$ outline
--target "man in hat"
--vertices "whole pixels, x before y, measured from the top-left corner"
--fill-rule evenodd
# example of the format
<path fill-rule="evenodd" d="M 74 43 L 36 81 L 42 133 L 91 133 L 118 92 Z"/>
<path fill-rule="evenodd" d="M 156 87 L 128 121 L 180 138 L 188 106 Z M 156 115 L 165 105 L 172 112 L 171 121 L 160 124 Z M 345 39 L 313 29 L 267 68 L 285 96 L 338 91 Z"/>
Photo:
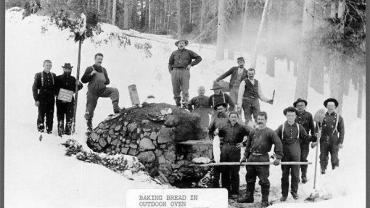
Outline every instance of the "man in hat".
<path fill-rule="evenodd" d="M 221 153 L 220 162 L 239 162 L 241 158 L 240 151 L 243 145 L 244 137 L 249 135 L 252 129 L 248 127 L 243 124 L 238 123 L 239 117 L 238 113 L 235 111 L 231 111 L 229 114 L 229 119 L 225 126 L 224 126 L 219 129 L 220 141 L 220 145 Z M 239 195 L 239 185 L 240 181 L 239 176 L 240 165 L 236 166 L 221 166 L 222 180 L 222 187 L 227 189 L 230 197 L 235 198 Z"/>
<path fill-rule="evenodd" d="M 171 79 L 172 83 L 174 98 L 177 106 L 180 107 L 181 105 L 181 98 L 180 94 L 182 91 L 182 101 L 183 107 L 187 108 L 187 104 L 189 99 L 189 95 L 188 90 L 189 90 L 190 70 L 191 67 L 196 65 L 203 59 L 199 55 L 192 51 L 184 48 L 188 45 L 188 40 L 180 40 L 175 43 L 179 50 L 174 51 L 171 55 L 169 59 L 168 68 L 171 75 Z"/>
<path fill-rule="evenodd" d="M 335 98 L 329 98 L 324 101 L 324 106 L 328 109 L 323 120 L 322 125 L 320 144 L 320 157 L 321 173 L 324 175 L 328 164 L 328 156 L 330 152 L 331 158 L 331 164 L 333 171 L 337 167 L 339 167 L 339 160 L 338 155 L 339 149 L 343 148 L 343 143 L 345 131 L 343 117 L 336 113 L 336 109 L 339 103 Z"/>
<path fill-rule="evenodd" d="M 302 125 L 306 132 L 312 136 L 315 134 L 315 129 L 312 114 L 306 111 L 307 101 L 303 99 L 299 98 L 293 103 L 293 105 L 297 110 L 297 116 L 295 122 L 301 125 Z M 300 155 L 301 162 L 308 162 L 307 158 L 309 153 L 309 141 L 303 141 L 300 143 L 301 153 L 301 157 Z M 300 166 L 301 170 L 301 177 L 302 183 L 306 183 L 307 181 L 307 165 L 302 165 Z"/>
<path fill-rule="evenodd" d="M 282 143 L 275 131 L 271 129 L 266 126 L 267 120 L 267 112 L 259 112 L 257 116 L 257 127 L 249 133 L 249 138 L 246 143 L 246 148 L 244 154 L 244 156 L 241 160 L 241 162 L 270 162 L 268 153 L 271 149 L 274 143 L 274 150 L 276 157 L 274 161 L 274 165 L 278 165 L 283 156 L 283 150 Z M 262 207 L 267 207 L 269 204 L 268 199 L 270 187 L 269 176 L 269 165 L 264 165 L 258 166 L 246 166 L 247 173 L 246 174 L 246 180 L 247 184 L 246 193 L 246 197 L 238 199 L 238 203 L 254 203 L 254 194 L 256 178 L 258 176 L 261 188 L 262 200 Z"/>
<path fill-rule="evenodd" d="M 209 101 L 209 106 L 210 106 L 216 110 L 216 106 L 221 103 L 226 105 L 227 110 L 232 111 L 234 110 L 235 106 L 230 96 L 222 91 L 222 87 L 216 82 L 213 83 L 213 88 L 210 90 L 214 90 L 214 94 L 210 96 Z"/>
<path fill-rule="evenodd" d="M 307 134 L 303 126 L 297 123 L 296 122 L 297 110 L 293 107 L 287 107 L 283 112 L 287 119 L 287 121 L 280 125 L 276 131 L 282 142 L 283 146 L 283 155 L 282 162 L 290 162 L 288 161 L 296 162 L 300 162 L 300 157 L 301 153 L 300 144 L 303 141 L 307 142 L 311 141 L 314 142 L 317 140 L 315 135 L 311 136 Z M 291 194 L 295 200 L 299 198 L 298 195 L 299 171 L 299 165 L 285 165 L 281 167 L 282 169 L 282 176 L 281 180 L 282 196 L 280 199 L 282 201 L 286 201 L 288 195 L 289 187 L 289 175 L 291 175 Z"/>
<path fill-rule="evenodd" d="M 203 130 L 207 131 L 207 129 L 209 125 L 209 116 L 211 113 L 211 109 L 209 103 L 209 97 L 204 95 L 205 94 L 205 90 L 204 86 L 200 86 L 198 89 L 198 96 L 195 97 L 191 99 L 188 105 L 188 109 L 193 112 L 198 114 L 200 116 L 201 120 L 201 126 Z"/>
<path fill-rule="evenodd" d="M 244 58 L 243 57 L 239 57 L 238 59 L 237 57 L 237 62 L 238 66 L 235 66 L 231 68 L 223 74 L 216 79 L 216 82 L 218 82 L 221 80 L 222 80 L 231 75 L 229 84 L 230 92 L 230 96 L 233 102 L 233 103 L 237 103 L 237 100 L 239 88 L 241 81 L 247 78 L 247 71 L 244 66 L 245 62 Z"/>
<path fill-rule="evenodd" d="M 85 72 L 81 79 L 82 83 L 88 83 L 87 100 L 85 117 L 87 121 L 87 129 L 89 133 L 92 129 L 92 120 L 97 103 L 99 97 L 108 97 L 111 99 L 114 113 L 119 113 L 121 109 L 118 105 L 119 101 L 119 93 L 118 88 L 106 87 L 110 82 L 107 72 L 105 68 L 101 66 L 103 59 L 103 54 L 98 53 L 94 56 L 95 60 L 95 64 L 86 68 Z"/>
<path fill-rule="evenodd" d="M 215 106 L 215 108 L 216 112 L 215 112 L 208 129 L 209 138 L 214 139 L 214 136 L 222 136 L 224 135 L 219 135 L 219 129 L 223 128 L 227 124 L 228 120 L 228 117 L 226 111 L 227 107 L 226 103 L 220 103 Z M 213 182 L 212 188 L 219 188 L 220 186 L 220 182 L 219 184 L 221 172 L 221 167 L 219 166 L 214 166 L 212 172 L 213 178 L 212 182 Z M 213 158 L 215 158 L 215 155 L 213 155 Z M 222 180 L 221 183 L 222 185 Z"/>
<path fill-rule="evenodd" d="M 73 66 L 69 63 L 65 63 L 63 67 L 63 74 L 56 77 L 56 86 L 58 94 L 56 104 L 57 109 L 58 131 L 58 135 L 61 136 L 64 134 L 69 135 L 71 134 L 71 129 L 73 120 L 74 106 L 74 98 L 73 94 L 75 93 L 76 87 L 76 78 L 71 75 L 72 70 Z M 62 96 L 58 96 L 63 92 L 64 92 L 72 96 L 71 100 L 67 100 L 62 98 Z M 82 89 L 83 85 L 80 81 L 78 85 L 78 90 Z M 66 121 L 64 124 L 64 120 Z"/>
<path fill-rule="evenodd" d="M 33 86 L 32 87 L 33 97 L 35 101 L 35 105 L 38 109 L 37 127 L 39 132 L 44 132 L 45 126 L 45 117 L 46 119 L 46 131 L 48 134 L 52 134 L 53 123 L 54 109 L 56 90 L 56 86 L 55 82 L 56 76 L 54 73 L 50 72 L 52 67 L 52 62 L 49 60 L 45 60 L 43 63 L 43 71 L 35 74 Z"/>
<path fill-rule="evenodd" d="M 249 67 L 248 72 L 248 78 L 244 79 L 241 83 L 239 89 L 238 96 L 237 109 L 238 111 L 242 110 L 239 108 L 242 108 L 244 112 L 245 122 L 247 125 L 252 119 L 252 114 L 255 122 L 256 122 L 258 111 L 259 113 L 260 109 L 259 99 L 272 105 L 273 101 L 273 100 L 265 97 L 262 92 L 260 82 L 254 78 L 255 74 L 255 69 Z"/>

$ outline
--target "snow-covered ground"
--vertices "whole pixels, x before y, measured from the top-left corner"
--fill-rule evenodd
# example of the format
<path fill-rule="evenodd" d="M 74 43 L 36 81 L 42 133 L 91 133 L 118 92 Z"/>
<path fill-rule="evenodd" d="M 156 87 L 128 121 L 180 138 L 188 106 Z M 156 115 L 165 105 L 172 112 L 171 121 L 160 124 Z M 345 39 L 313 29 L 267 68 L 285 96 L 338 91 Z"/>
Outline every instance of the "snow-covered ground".
<path fill-rule="evenodd" d="M 46 18 L 34 15 L 22 20 L 19 12 L 6 12 L 5 76 L 5 207 L 124 207 L 125 191 L 131 188 L 168 188 L 156 184 L 143 174 L 136 174 L 131 180 L 104 167 L 79 161 L 74 158 L 64 156 L 64 147 L 59 144 L 65 140 L 57 137 L 54 123 L 54 133 L 41 142 L 37 140 L 36 125 L 37 109 L 34 105 L 31 90 L 34 74 L 42 70 L 42 63 L 45 58 L 53 61 L 53 73 L 62 74 L 62 65 L 66 62 L 71 62 L 76 73 L 78 45 L 72 40 L 67 40 L 69 32 L 59 30 L 47 24 Z M 172 89 L 167 66 L 169 54 L 175 49 L 174 41 L 168 37 L 125 31 L 145 38 L 131 38 L 132 46 L 119 47 L 116 42 L 98 46 L 87 40 L 82 47 L 81 73 L 89 66 L 93 64 L 93 55 L 101 51 L 104 55 L 103 65 L 107 68 L 112 85 L 120 90 L 120 105 L 131 106 L 127 85 L 136 83 L 141 101 L 153 93 L 157 101 L 172 103 Z M 289 196 L 287 203 L 273 205 L 272 207 L 365 207 L 365 119 L 356 119 L 356 108 L 352 107 L 357 94 L 352 88 L 349 95 L 344 97 L 343 115 L 346 129 L 344 148 L 340 150 L 340 168 L 334 171 L 329 170 L 325 176 L 318 175 L 318 190 L 331 196 L 330 200 L 308 203 L 302 201 L 312 192 L 313 175 L 313 166 L 309 168 L 309 183 L 299 186 L 299 193 L 302 199 L 294 202 Z M 281 110 L 294 102 L 295 79 L 292 73 L 287 71 L 286 63 L 282 61 L 276 62 L 276 76 L 272 78 L 264 74 L 266 64 L 264 58 L 260 57 L 257 64 L 257 78 L 263 83 L 262 87 L 266 96 L 271 96 L 273 89 L 277 89 L 274 106 L 262 103 L 261 108 L 269 114 L 268 126 L 274 129 L 285 120 Z M 191 70 L 190 95 L 195 97 L 198 86 L 204 85 L 209 96 L 212 83 L 215 78 L 235 64 L 235 60 L 215 61 L 215 46 L 190 44 L 189 48 L 195 51 L 203 57 L 203 61 Z M 85 121 L 83 117 L 86 100 L 86 86 L 80 92 L 77 114 L 77 135 L 72 137 L 84 145 Z M 100 99 L 95 113 L 94 124 L 106 118 L 107 115 L 112 113 L 112 107 L 109 99 Z M 323 107 L 322 102 L 328 95 L 323 96 L 310 89 L 308 110 L 314 112 Z M 272 187 L 280 188 L 281 167 L 272 167 L 270 171 L 270 179 Z M 152 58 L 146 58 L 144 52 L 133 47 L 135 42 L 142 43 L 148 41 L 152 46 Z M 102 38 L 109 32 L 120 32 L 116 27 L 104 24 L 102 29 L 106 31 L 94 40 Z M 41 25 L 49 28 L 45 33 L 41 33 Z M 314 151 L 312 150 L 308 160 L 314 161 Z M 242 184 L 244 179 L 245 170 L 243 167 L 241 173 Z"/>

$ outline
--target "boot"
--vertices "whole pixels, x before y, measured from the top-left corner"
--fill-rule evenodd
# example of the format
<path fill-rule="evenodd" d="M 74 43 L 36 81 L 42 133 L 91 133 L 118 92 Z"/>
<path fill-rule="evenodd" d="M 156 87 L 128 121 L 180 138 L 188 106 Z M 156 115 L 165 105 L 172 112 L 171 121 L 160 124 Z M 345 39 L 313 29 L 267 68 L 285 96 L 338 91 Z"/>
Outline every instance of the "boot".
<path fill-rule="evenodd" d="M 299 197 L 297 193 L 295 192 L 291 192 L 291 194 L 293 198 L 293 199 L 297 200 Z"/>
<path fill-rule="evenodd" d="M 58 121 L 58 136 L 62 137 L 62 136 L 64 133 L 64 122 L 65 121 L 62 120 Z"/>
<path fill-rule="evenodd" d="M 325 175 L 323 174 L 325 174 L 325 169 L 321 169 L 321 174 Z"/>
<path fill-rule="evenodd" d="M 113 110 L 115 114 L 120 113 L 121 109 L 118 105 L 118 102 L 114 102 L 113 105 Z"/>
<path fill-rule="evenodd" d="M 44 132 L 44 127 L 45 129 L 44 124 L 38 124 L 37 129 L 38 127 L 38 131 L 41 133 Z"/>
<path fill-rule="evenodd" d="M 240 198 L 236 201 L 239 203 L 253 203 L 254 201 L 254 197 L 255 183 L 247 183 L 246 197 L 242 198 Z"/>
<path fill-rule="evenodd" d="M 282 196 L 280 199 L 281 202 L 283 202 L 287 200 L 287 196 Z"/>
<path fill-rule="evenodd" d="M 64 134 L 69 135 L 71 135 L 72 122 L 67 122 L 65 127 Z"/>
<path fill-rule="evenodd" d="M 177 107 L 181 107 L 181 98 L 175 98 L 175 102 Z"/>
<path fill-rule="evenodd" d="M 261 185 L 262 202 L 262 207 L 267 207 L 269 204 L 268 200 L 269 194 L 270 185 L 269 184 L 267 185 Z M 264 205 L 266 206 L 263 206 Z"/>
<path fill-rule="evenodd" d="M 301 179 L 302 179 L 302 183 L 305 184 L 307 181 L 307 177 L 306 176 L 302 176 Z"/>
<path fill-rule="evenodd" d="M 91 132 L 92 130 L 92 119 L 87 119 L 87 132 Z"/>
<path fill-rule="evenodd" d="M 270 205 L 268 201 L 262 201 L 261 206 L 261 208 L 264 208 L 269 206 Z"/>

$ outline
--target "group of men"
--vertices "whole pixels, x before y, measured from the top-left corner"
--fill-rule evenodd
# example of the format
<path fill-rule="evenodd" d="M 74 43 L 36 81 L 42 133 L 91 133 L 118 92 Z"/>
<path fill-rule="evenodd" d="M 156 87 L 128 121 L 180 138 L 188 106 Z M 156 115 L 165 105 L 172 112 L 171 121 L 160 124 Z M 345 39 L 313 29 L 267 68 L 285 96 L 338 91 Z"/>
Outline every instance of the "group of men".
<path fill-rule="evenodd" d="M 172 78 L 174 97 L 177 106 L 183 106 L 200 115 L 202 126 L 205 127 L 209 123 L 208 132 L 210 138 L 219 137 L 221 154 L 219 162 L 270 162 L 270 157 L 268 153 L 274 144 L 274 165 L 279 165 L 281 161 L 286 162 L 307 162 L 310 143 L 313 149 L 320 141 L 320 157 L 321 173 L 325 174 L 328 163 L 328 156 L 330 152 L 332 169 L 339 167 L 338 150 L 343 147 L 344 129 L 343 118 L 335 111 L 339 104 L 335 98 L 328 98 L 323 103 L 327 110 L 322 121 L 315 126 L 312 114 L 306 111 L 307 101 L 300 98 L 295 101 L 292 106 L 287 107 L 283 112 L 286 117 L 286 122 L 279 126 L 275 131 L 266 126 L 267 118 L 267 113 L 260 110 L 259 100 L 273 105 L 273 99 L 266 98 L 263 94 L 261 88 L 261 83 L 255 79 L 255 68 L 244 69 L 245 60 L 242 56 L 237 59 L 238 66 L 233 67 L 216 79 L 213 86 L 214 94 L 209 97 L 205 96 L 205 90 L 203 86 L 198 89 L 199 96 L 195 97 L 188 102 L 188 94 L 190 73 L 189 69 L 201 61 L 201 57 L 192 51 L 185 49 L 188 44 L 188 40 L 180 40 L 175 43 L 179 47 L 171 56 L 169 62 L 169 68 Z M 268 165 L 247 166 L 246 180 L 247 184 L 246 196 L 238 199 L 240 203 L 253 203 L 256 178 L 258 176 L 262 197 L 262 208 L 269 205 L 268 199 L 270 187 Z M 282 165 L 281 192 L 281 201 L 286 201 L 288 196 L 290 183 L 290 193 L 294 199 L 298 199 L 298 185 L 301 177 L 302 184 L 307 182 L 307 165 Z M 215 166 L 213 170 L 213 187 L 220 187 L 221 178 L 221 186 L 227 189 L 230 197 L 239 197 L 239 172 L 240 166 Z M 229 76 L 231 76 L 229 84 L 230 95 L 224 92 L 219 82 Z M 245 124 L 240 122 L 241 109 L 244 111 Z M 245 146 L 245 152 L 242 158 L 240 148 Z M 182 104 L 180 94 L 181 90 L 183 94 Z M 254 119 L 255 126 L 250 125 Z M 210 113 L 213 119 L 209 122 Z"/>
<path fill-rule="evenodd" d="M 73 66 L 69 63 L 65 63 L 63 67 L 63 75 L 57 76 L 51 72 L 52 64 L 51 60 L 45 60 L 43 63 L 43 71 L 36 73 L 32 88 L 35 104 L 38 108 L 37 128 L 40 133 L 46 131 L 50 135 L 52 132 L 53 127 L 54 109 L 55 104 L 56 102 L 58 125 L 58 134 L 59 136 L 71 134 L 72 128 L 75 105 L 75 100 L 74 95 L 76 91 L 76 85 L 78 90 L 82 89 L 84 83 L 88 83 L 86 110 L 85 116 L 87 123 L 87 129 L 89 133 L 92 129 L 92 120 L 97 103 L 99 97 L 108 97 L 112 100 L 113 110 L 115 114 L 121 111 L 121 109 L 118 105 L 119 101 L 119 93 L 116 88 L 106 87 L 110 82 L 106 69 L 101 66 L 104 54 L 98 53 L 94 56 L 95 64 L 87 68 L 80 81 L 76 82 L 76 78 L 71 75 L 71 73 Z"/>

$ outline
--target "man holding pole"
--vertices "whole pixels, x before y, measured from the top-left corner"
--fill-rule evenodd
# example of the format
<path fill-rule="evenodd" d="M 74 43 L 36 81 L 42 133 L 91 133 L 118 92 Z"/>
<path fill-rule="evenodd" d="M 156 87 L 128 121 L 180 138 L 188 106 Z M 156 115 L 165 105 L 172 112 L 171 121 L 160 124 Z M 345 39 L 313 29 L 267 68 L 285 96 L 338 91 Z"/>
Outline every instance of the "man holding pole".
<path fill-rule="evenodd" d="M 294 107 L 287 107 L 283 112 L 287 119 L 287 120 L 284 124 L 280 125 L 276 131 L 282 142 L 283 146 L 283 153 L 284 155 L 282 159 L 283 162 L 288 161 L 286 162 L 292 161 L 296 162 L 300 162 L 300 158 L 301 154 L 300 144 L 304 141 L 309 142 L 309 141 L 316 142 L 317 139 L 315 135 L 311 136 L 307 134 L 303 126 L 295 122 L 297 111 Z M 288 195 L 289 185 L 289 175 L 291 175 L 291 194 L 295 200 L 299 198 L 297 192 L 298 194 L 299 172 L 299 165 L 283 165 L 282 168 L 282 176 L 281 180 L 282 196 L 279 201 L 286 201 Z"/>
<path fill-rule="evenodd" d="M 264 96 L 262 92 L 260 83 L 258 80 L 254 79 L 255 73 L 255 69 L 253 68 L 249 68 L 248 71 L 248 78 L 244 79 L 245 80 L 241 82 L 239 89 L 238 95 L 237 110 L 241 112 L 241 107 L 242 108 L 244 112 L 245 122 L 247 125 L 252 119 L 252 114 L 255 121 L 255 123 L 257 119 L 257 115 L 260 110 L 260 108 L 259 99 L 270 104 L 273 104 L 273 99 L 269 99 Z"/>
<path fill-rule="evenodd" d="M 297 109 L 297 113 L 296 122 L 301 125 L 302 125 L 306 132 L 310 134 L 310 135 L 314 135 L 315 133 L 315 128 L 313 118 L 311 113 L 306 111 L 307 101 L 303 99 L 299 98 L 293 103 L 293 106 Z M 303 141 L 300 143 L 301 153 L 301 162 L 308 162 L 307 158 L 309 153 L 309 147 L 310 141 Z M 307 165 L 302 165 L 300 166 L 301 170 L 301 177 L 302 183 L 306 183 L 307 181 Z"/>
<path fill-rule="evenodd" d="M 244 156 L 241 160 L 241 162 L 269 162 L 269 157 L 268 153 L 271 149 L 274 143 L 274 150 L 276 157 L 273 165 L 279 165 L 280 161 L 283 156 L 282 144 L 279 138 L 275 132 L 271 129 L 266 126 L 267 120 L 267 112 L 259 112 L 257 116 L 257 129 L 252 130 L 247 141 Z M 247 187 L 246 193 L 246 197 L 238 199 L 239 203 L 254 203 L 254 194 L 256 178 L 258 176 L 261 188 L 262 200 L 262 207 L 266 207 L 269 205 L 268 200 L 270 185 L 269 178 L 269 165 L 247 165 L 246 168 L 247 172 L 246 177 Z"/>
<path fill-rule="evenodd" d="M 119 92 L 117 88 L 106 87 L 110 82 L 107 72 L 105 68 L 101 66 L 103 58 L 103 54 L 97 53 L 95 56 L 95 64 L 87 68 L 84 74 L 80 80 L 84 83 L 88 83 L 87 100 L 85 117 L 87 121 L 87 129 L 89 133 L 92 129 L 92 120 L 97 103 L 99 97 L 109 97 L 112 101 L 113 109 L 114 113 L 119 113 L 121 109 L 118 105 L 119 101 Z"/>

